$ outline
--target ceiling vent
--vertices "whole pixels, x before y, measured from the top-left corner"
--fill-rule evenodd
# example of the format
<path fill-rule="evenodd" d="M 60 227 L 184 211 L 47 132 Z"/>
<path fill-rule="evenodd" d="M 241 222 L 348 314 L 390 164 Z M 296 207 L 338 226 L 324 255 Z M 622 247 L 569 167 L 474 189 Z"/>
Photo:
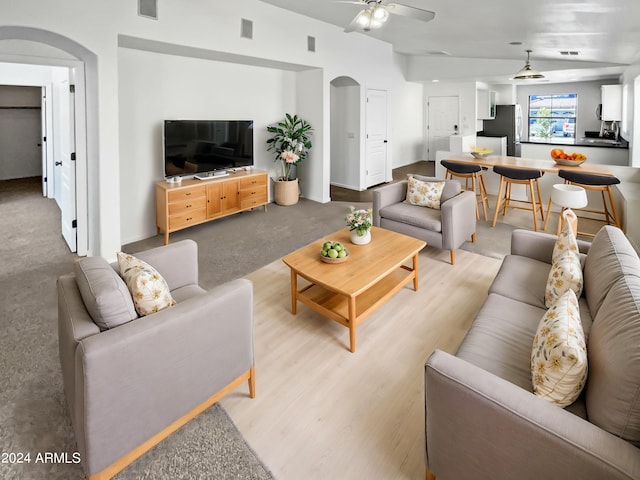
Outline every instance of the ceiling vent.
<path fill-rule="evenodd" d="M 562 55 L 569 56 L 574 56 L 579 55 L 579 52 L 577 51 L 560 51 L 561 56 Z"/>
<path fill-rule="evenodd" d="M 138 15 L 147 18 L 156 20 L 158 19 L 157 12 L 157 0 L 138 0 Z"/>
<path fill-rule="evenodd" d="M 250 20 L 245 19 L 241 19 L 241 37 L 243 38 L 252 39 L 253 37 L 253 22 Z"/>

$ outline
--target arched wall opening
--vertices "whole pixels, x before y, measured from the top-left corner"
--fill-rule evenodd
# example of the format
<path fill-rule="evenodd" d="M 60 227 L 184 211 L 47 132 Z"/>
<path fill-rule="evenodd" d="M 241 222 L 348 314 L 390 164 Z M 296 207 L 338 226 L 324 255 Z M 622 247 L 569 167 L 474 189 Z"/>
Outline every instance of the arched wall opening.
<path fill-rule="evenodd" d="M 330 81 L 330 148 L 331 155 L 330 168 L 330 185 L 356 190 L 360 190 L 360 183 L 362 159 L 362 122 L 361 118 L 362 90 L 361 84 L 349 76 L 340 76 Z"/>
<path fill-rule="evenodd" d="M 30 27 L 12 26 L 0 26 L 0 40 L 23 40 L 53 47 L 69 54 L 75 61 L 59 58 L 54 55 L 33 56 L 21 55 L 20 51 L 12 52 L 11 48 L 0 57 L 2 61 L 27 64 L 68 67 L 77 74 L 75 79 L 76 91 L 76 129 L 75 133 L 76 149 L 75 174 L 77 242 L 77 254 L 85 255 L 92 251 L 100 251 L 100 240 L 98 219 L 89 213 L 99 211 L 99 191 L 100 187 L 98 171 L 99 160 L 98 117 L 97 56 L 85 47 L 69 38 L 50 31 Z"/>

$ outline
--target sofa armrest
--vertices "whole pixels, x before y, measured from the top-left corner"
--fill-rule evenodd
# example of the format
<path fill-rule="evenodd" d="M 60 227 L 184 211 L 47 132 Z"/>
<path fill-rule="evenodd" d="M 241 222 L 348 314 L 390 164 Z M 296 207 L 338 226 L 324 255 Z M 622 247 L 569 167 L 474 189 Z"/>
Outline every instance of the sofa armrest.
<path fill-rule="evenodd" d="M 428 468 L 437 478 L 510 480 L 516 478 L 542 478 L 627 479 L 640 478 L 640 450 L 631 444 L 604 431 L 598 427 L 484 370 L 445 352 L 435 351 L 425 365 L 426 399 L 426 442 Z"/>
<path fill-rule="evenodd" d="M 458 248 L 476 232 L 476 197 L 473 191 L 462 191 L 461 193 L 449 199 L 441 204 L 442 239 L 443 243 L 442 249 L 454 250 Z"/>
<path fill-rule="evenodd" d="M 198 254 L 197 243 L 192 240 L 183 240 L 178 242 L 158 247 L 138 253 L 132 254 L 153 266 L 163 277 L 166 281 L 171 291 L 184 286 L 198 284 Z"/>
<path fill-rule="evenodd" d="M 398 203 L 403 202 L 406 198 L 407 187 L 408 181 L 404 180 L 404 181 L 397 182 L 378 187 L 372 191 L 372 207 L 373 225 L 379 227 L 381 218 L 379 213 L 381 209 L 387 206 Z"/>
<path fill-rule="evenodd" d="M 239 278 L 171 307 L 85 339 L 79 343 L 76 353 L 76 417 L 74 421 L 79 448 L 88 473 L 99 472 L 212 396 L 254 366 L 253 335 L 253 291 L 251 282 Z"/>
<path fill-rule="evenodd" d="M 552 262 L 552 255 L 557 236 L 542 232 L 538 232 L 521 229 L 517 229 L 512 232 L 511 243 L 511 254 L 523 256 L 551 264 Z M 578 248 L 583 257 L 588 251 L 591 243 L 582 240 L 578 240 Z"/>

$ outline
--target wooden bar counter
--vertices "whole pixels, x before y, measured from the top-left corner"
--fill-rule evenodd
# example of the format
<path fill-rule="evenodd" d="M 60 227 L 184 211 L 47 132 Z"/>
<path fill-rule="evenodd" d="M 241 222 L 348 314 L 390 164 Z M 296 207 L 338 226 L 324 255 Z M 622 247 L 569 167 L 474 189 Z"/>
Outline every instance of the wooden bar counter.
<path fill-rule="evenodd" d="M 544 172 L 556 173 L 560 170 L 574 171 L 584 173 L 611 175 L 607 165 L 595 164 L 591 164 L 588 160 L 579 166 L 566 166 L 557 164 L 553 159 L 534 159 L 518 157 L 492 155 L 482 158 L 475 158 L 471 154 L 463 153 L 449 154 L 446 159 L 450 161 L 454 161 L 462 163 L 468 163 L 490 168 L 497 166 L 502 166 L 515 168 L 538 169 Z"/>

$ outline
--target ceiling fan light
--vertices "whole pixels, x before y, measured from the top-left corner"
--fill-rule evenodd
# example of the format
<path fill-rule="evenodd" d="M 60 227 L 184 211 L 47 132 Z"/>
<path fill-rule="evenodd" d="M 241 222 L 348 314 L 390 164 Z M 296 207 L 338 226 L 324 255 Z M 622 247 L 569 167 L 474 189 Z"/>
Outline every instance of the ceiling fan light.
<path fill-rule="evenodd" d="M 374 5 L 371 10 L 371 14 L 372 20 L 374 20 L 381 23 L 379 24 L 381 24 L 387 21 L 389 14 L 385 7 L 381 5 Z"/>
<path fill-rule="evenodd" d="M 369 28 L 369 26 L 371 22 L 371 12 L 367 9 L 365 9 L 360 12 L 354 21 L 358 24 L 357 25 L 363 28 Z"/>

